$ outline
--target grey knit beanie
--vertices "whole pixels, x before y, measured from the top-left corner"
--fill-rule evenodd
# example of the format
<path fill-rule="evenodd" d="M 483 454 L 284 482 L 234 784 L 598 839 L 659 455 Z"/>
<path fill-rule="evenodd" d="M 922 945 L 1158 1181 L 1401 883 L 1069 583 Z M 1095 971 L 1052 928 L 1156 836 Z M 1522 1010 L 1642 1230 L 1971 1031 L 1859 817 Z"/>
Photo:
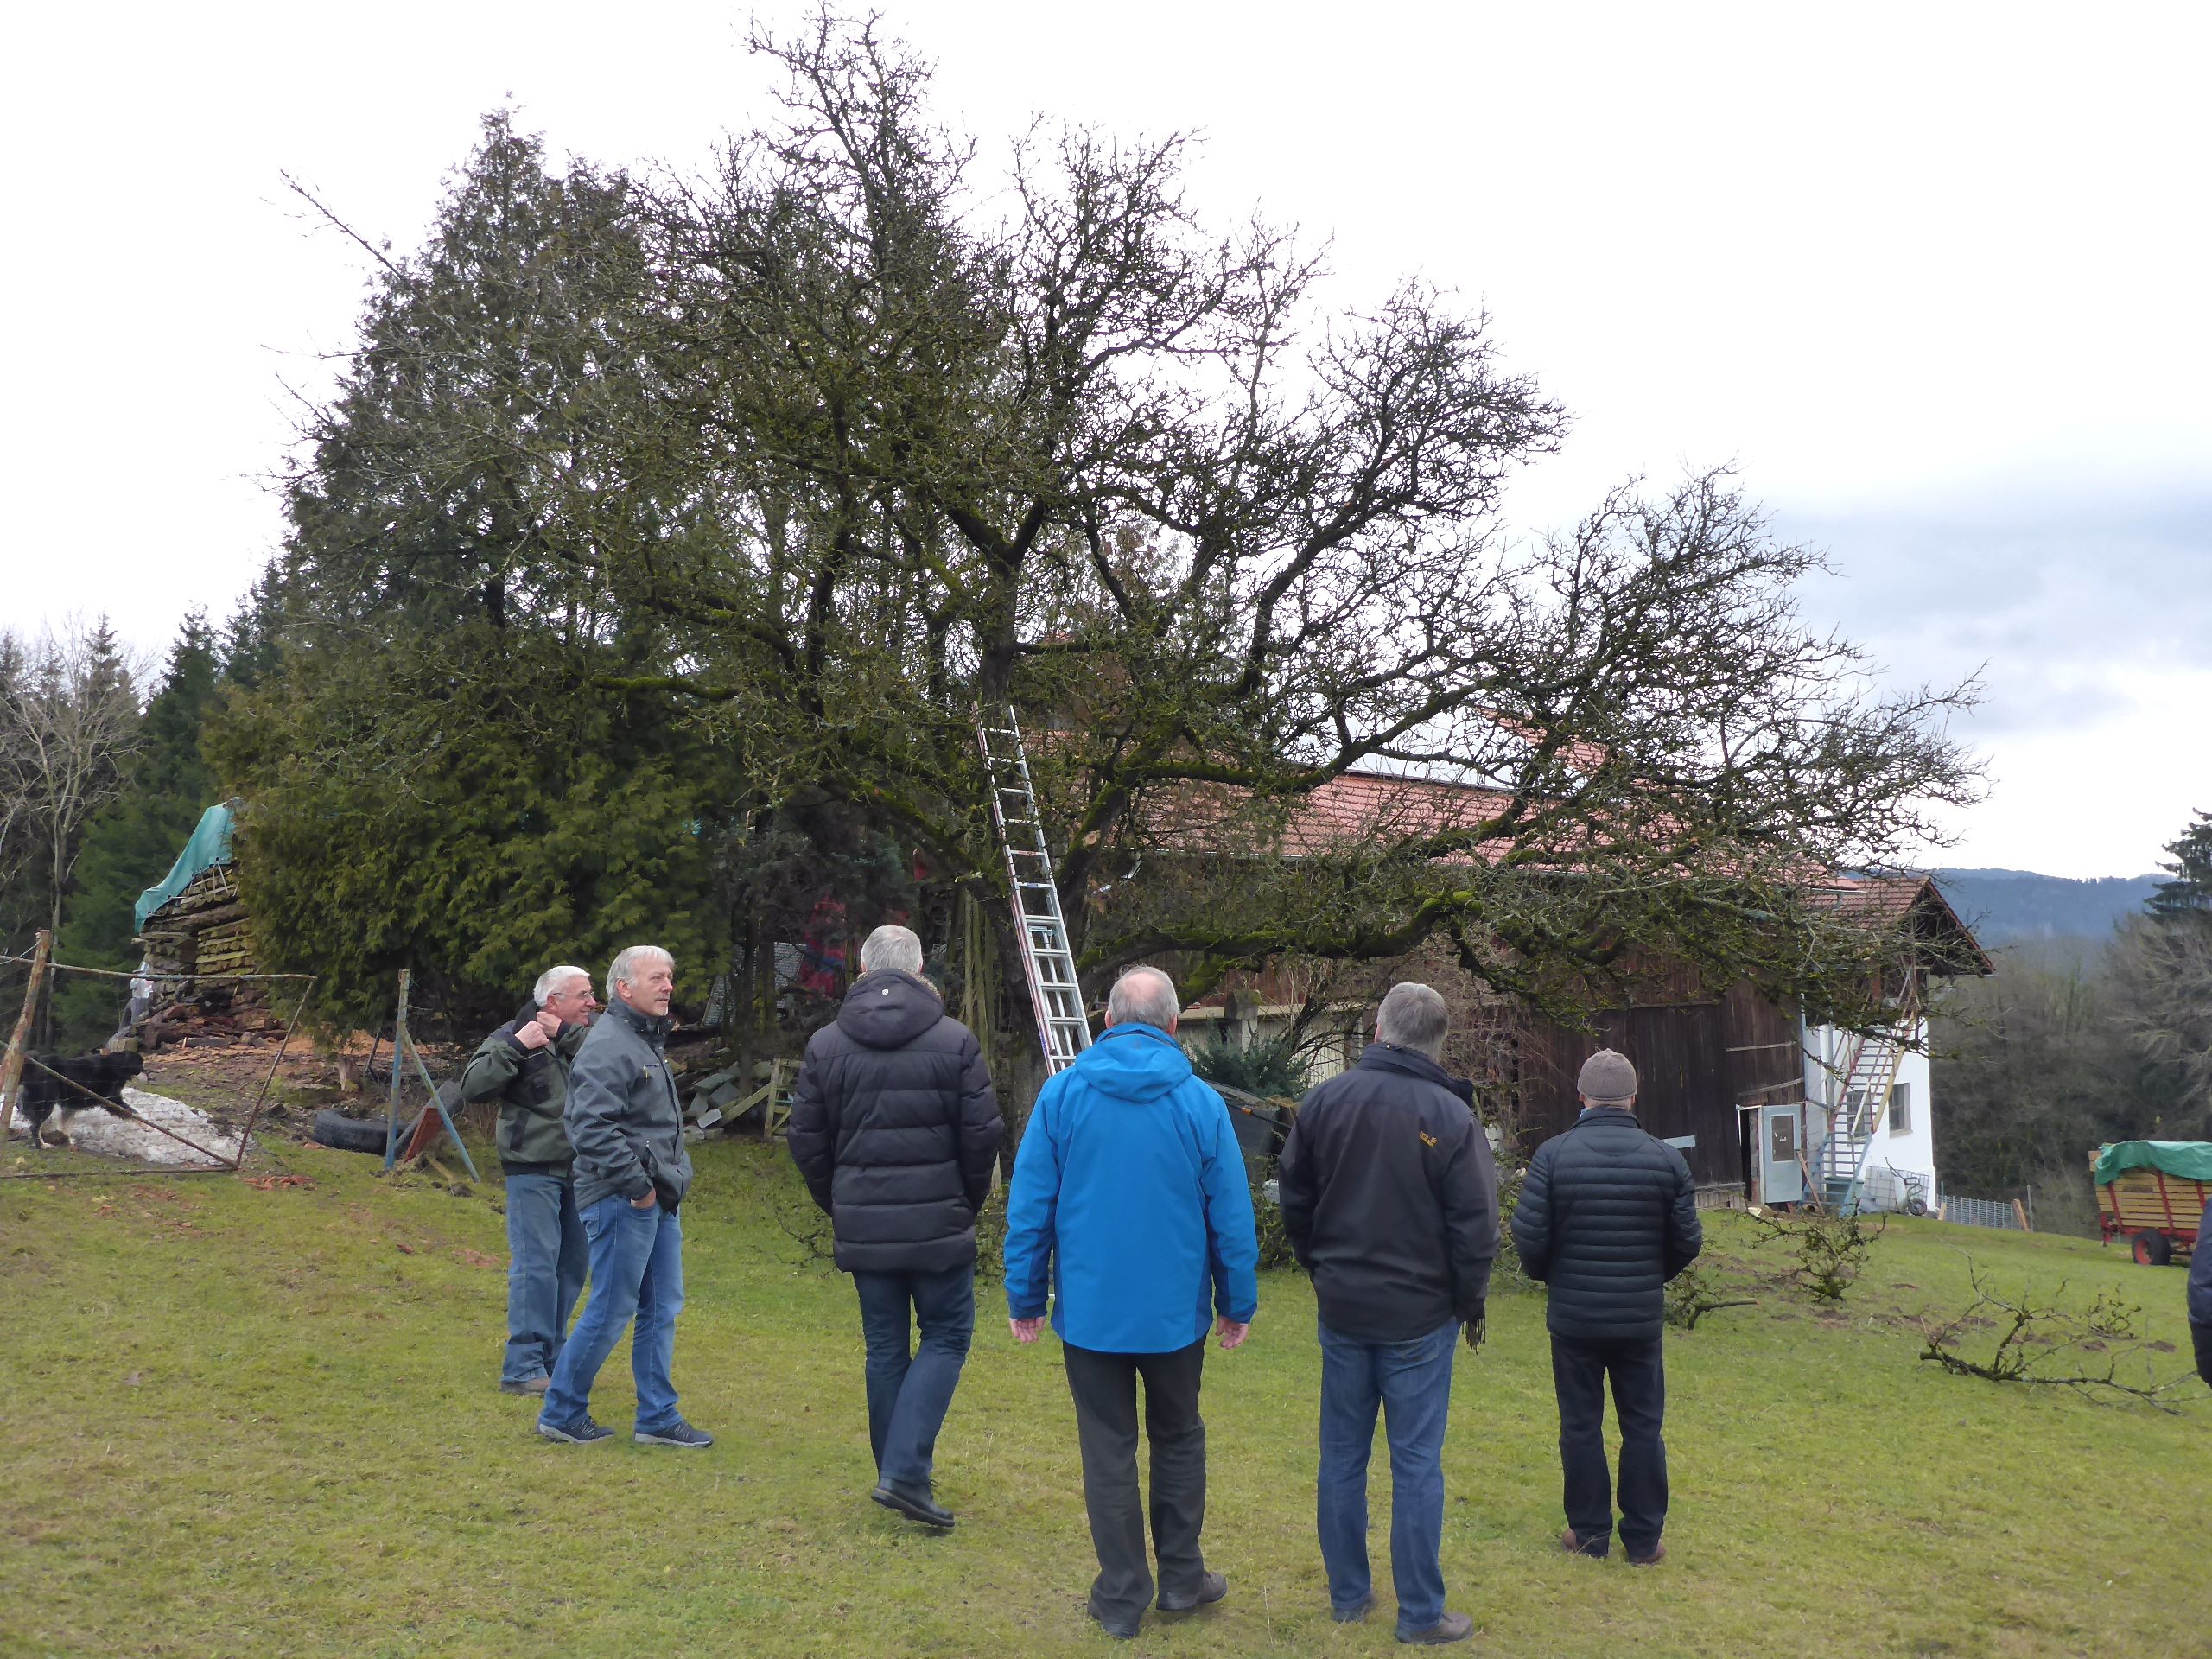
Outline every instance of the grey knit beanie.
<path fill-rule="evenodd" d="M 1577 1086 L 1579 1094 L 1592 1104 L 1626 1104 L 1637 1092 L 1637 1077 L 1634 1067 L 1627 1057 L 1608 1048 L 1593 1053 L 1580 1068 Z"/>

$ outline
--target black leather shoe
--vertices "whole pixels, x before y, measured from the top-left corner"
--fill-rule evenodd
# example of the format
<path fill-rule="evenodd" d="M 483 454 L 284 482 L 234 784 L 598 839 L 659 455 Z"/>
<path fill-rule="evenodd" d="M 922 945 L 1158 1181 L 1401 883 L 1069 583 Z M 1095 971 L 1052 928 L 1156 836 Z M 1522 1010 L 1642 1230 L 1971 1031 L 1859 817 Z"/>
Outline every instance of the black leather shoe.
<path fill-rule="evenodd" d="M 1220 1573 L 1208 1571 L 1204 1573 L 1199 1588 L 1191 1599 L 1172 1600 L 1163 1593 L 1157 1602 L 1158 1610 L 1164 1614 L 1185 1613 L 1222 1600 L 1225 1596 L 1228 1587 L 1225 1576 Z"/>
<path fill-rule="evenodd" d="M 1086 1599 L 1085 1609 L 1087 1615 L 1098 1624 L 1106 1635 L 1119 1640 L 1132 1640 L 1139 1634 L 1140 1617 L 1123 1620 L 1109 1618 L 1101 1612 L 1095 1603 Z"/>
<path fill-rule="evenodd" d="M 957 1517 L 950 1511 L 937 1504 L 931 1496 L 880 1483 L 870 1494 L 873 1501 L 909 1519 L 937 1530 L 951 1530 L 957 1523 Z"/>

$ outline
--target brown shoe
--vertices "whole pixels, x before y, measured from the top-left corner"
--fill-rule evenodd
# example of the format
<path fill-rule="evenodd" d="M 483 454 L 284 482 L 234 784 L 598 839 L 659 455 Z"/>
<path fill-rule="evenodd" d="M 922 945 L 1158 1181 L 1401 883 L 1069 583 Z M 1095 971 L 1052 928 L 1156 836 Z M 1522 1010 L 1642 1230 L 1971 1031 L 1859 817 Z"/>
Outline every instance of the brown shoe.
<path fill-rule="evenodd" d="M 1402 1633 L 1397 1637 L 1399 1643 L 1413 1645 L 1440 1645 L 1453 1643 L 1469 1638 L 1473 1631 L 1473 1620 L 1465 1613 L 1446 1611 L 1435 1624 L 1410 1633 Z"/>
<path fill-rule="evenodd" d="M 1605 1552 L 1590 1548 L 1572 1527 L 1561 1530 L 1559 1541 L 1562 1551 L 1571 1555 L 1585 1556 L 1593 1559 L 1603 1559 Z"/>
<path fill-rule="evenodd" d="M 1655 1544 L 1649 1553 L 1643 1554 L 1630 1554 L 1627 1558 L 1630 1565 L 1639 1567 L 1655 1566 L 1663 1561 L 1668 1553 L 1662 1541 Z"/>
<path fill-rule="evenodd" d="M 550 1388 L 550 1376 L 541 1376 L 517 1382 L 501 1382 L 499 1389 L 505 1393 L 543 1397 Z"/>

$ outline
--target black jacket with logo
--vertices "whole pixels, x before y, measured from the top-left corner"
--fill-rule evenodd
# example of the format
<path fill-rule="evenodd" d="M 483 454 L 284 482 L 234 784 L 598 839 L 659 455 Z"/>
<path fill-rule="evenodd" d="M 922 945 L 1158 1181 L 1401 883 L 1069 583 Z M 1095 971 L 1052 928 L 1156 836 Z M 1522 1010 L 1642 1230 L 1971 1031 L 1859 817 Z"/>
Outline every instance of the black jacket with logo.
<path fill-rule="evenodd" d="M 1681 1152 L 1645 1133 L 1630 1110 L 1591 1106 L 1568 1130 L 1542 1143 L 1531 1161 L 1510 1224 L 1524 1271 L 1548 1285 L 1548 1328 L 1556 1335 L 1587 1340 L 1634 1341 L 1658 1338 L 1664 1325 L 1664 1285 L 1695 1260 L 1703 1245 L 1694 1180 Z"/>
<path fill-rule="evenodd" d="M 975 1217 L 985 1198 L 1003 1126 L 980 1046 L 968 1027 L 946 1015 L 936 993 L 925 982 L 903 973 L 883 971 L 864 976 L 849 988 L 836 1021 L 813 1034 L 795 1086 L 788 1128 L 788 1147 L 817 1203 L 832 1218 L 836 1266 L 848 1272 L 940 1272 L 975 1262 Z"/>
<path fill-rule="evenodd" d="M 1481 1315 L 1497 1243 L 1497 1181 L 1489 1144 L 1471 1110 L 1472 1087 L 1412 1051 L 1376 1042 L 1354 1068 L 1312 1089 L 1300 1106 L 1279 1162 L 1280 1199 L 1285 1226 L 1298 1260 L 1313 1276 L 1320 1318 L 1331 1330 L 1359 1340 L 1391 1342 L 1426 1336 L 1454 1318 L 1466 1322 Z"/>

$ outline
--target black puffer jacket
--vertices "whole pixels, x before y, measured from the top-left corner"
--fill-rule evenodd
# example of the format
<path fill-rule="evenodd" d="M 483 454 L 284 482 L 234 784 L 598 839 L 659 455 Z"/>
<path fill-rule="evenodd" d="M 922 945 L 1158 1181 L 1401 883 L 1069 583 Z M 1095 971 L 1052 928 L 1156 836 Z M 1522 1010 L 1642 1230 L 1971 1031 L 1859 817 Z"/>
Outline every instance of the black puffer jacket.
<path fill-rule="evenodd" d="M 848 990 L 836 1020 L 811 1038 L 795 1089 L 787 1135 L 791 1151 L 817 1203 L 832 1217 L 836 1265 L 846 1272 L 938 1272 L 974 1262 L 975 1217 L 986 1195 L 1003 1127 L 977 1039 L 966 1027 L 945 1015 L 935 990 L 918 978 L 893 971 L 863 976 Z"/>
<path fill-rule="evenodd" d="M 1694 1181 L 1681 1153 L 1645 1133 L 1630 1111 L 1594 1106 L 1585 1110 L 1573 1128 L 1544 1142 L 1532 1160 L 1510 1224 L 1524 1271 L 1549 1286 L 1547 1325 L 1554 1334 L 1591 1340 L 1641 1340 L 1658 1338 L 1664 1324 L 1663 1286 L 1696 1258 L 1703 1244 Z"/>

